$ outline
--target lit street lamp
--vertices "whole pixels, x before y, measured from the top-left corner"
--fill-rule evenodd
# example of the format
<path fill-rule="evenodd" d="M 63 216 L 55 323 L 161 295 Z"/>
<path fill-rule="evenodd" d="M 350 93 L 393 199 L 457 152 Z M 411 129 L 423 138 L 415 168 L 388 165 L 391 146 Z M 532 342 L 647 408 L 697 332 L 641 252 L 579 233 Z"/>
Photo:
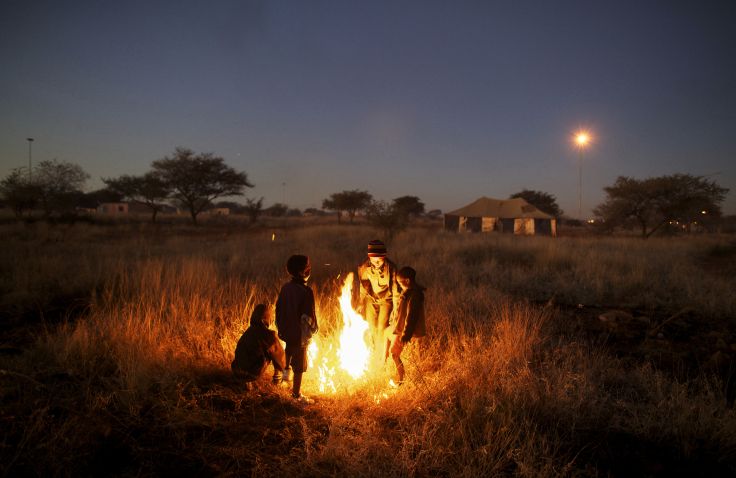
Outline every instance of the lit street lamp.
<path fill-rule="evenodd" d="M 578 199 L 578 219 L 582 221 L 582 167 L 583 153 L 585 148 L 590 141 L 590 134 L 586 131 L 582 130 L 575 134 L 575 142 L 578 148 L 579 154 L 579 164 Z"/>
<path fill-rule="evenodd" d="M 27 139 L 29 146 L 29 183 L 32 182 L 32 143 L 34 140 L 34 138 L 27 138 Z"/>

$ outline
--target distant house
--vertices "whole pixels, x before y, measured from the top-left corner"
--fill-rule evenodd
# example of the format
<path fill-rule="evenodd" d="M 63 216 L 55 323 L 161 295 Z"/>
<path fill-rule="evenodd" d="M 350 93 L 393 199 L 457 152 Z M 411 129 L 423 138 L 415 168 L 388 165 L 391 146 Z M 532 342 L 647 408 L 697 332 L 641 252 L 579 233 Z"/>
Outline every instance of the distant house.
<path fill-rule="evenodd" d="M 129 214 L 129 204 L 124 202 L 117 202 L 115 203 L 101 203 L 97 208 L 97 213 L 112 216 L 126 215 Z"/>
<path fill-rule="evenodd" d="M 459 209 L 444 214 L 444 228 L 449 231 L 460 232 L 494 232 L 521 235 L 547 235 L 556 236 L 556 219 L 552 216 L 541 211 L 521 198 L 508 199 L 502 200 L 485 197 L 481 197 L 475 201 Z"/>

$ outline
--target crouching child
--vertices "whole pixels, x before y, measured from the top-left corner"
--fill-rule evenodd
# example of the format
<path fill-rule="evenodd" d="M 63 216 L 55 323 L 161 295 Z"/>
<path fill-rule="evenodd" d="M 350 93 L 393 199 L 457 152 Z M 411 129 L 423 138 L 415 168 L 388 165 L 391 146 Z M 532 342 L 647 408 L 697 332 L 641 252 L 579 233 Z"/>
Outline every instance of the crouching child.
<path fill-rule="evenodd" d="M 405 370 L 404 365 L 401 359 L 401 354 L 404 348 L 412 338 L 418 338 L 426 335 L 426 330 L 424 308 L 424 292 L 425 288 L 416 282 L 416 271 L 410 267 L 403 267 L 398 271 L 397 280 L 402 290 L 399 297 L 398 306 L 394 325 L 389 328 L 386 346 L 386 359 L 390 353 L 396 367 L 398 383 L 400 385 L 404 382 Z"/>
<path fill-rule="evenodd" d="M 250 325 L 240 338 L 236 347 L 234 360 L 231 364 L 231 369 L 236 376 L 245 380 L 247 389 L 251 389 L 254 383 L 264 372 L 269 364 L 273 364 L 275 373 L 280 373 L 286 367 L 285 352 L 275 332 L 268 327 L 273 323 L 273 317 L 265 304 L 258 304 L 254 309 L 250 318 Z"/>
<path fill-rule="evenodd" d="M 286 365 L 282 379 L 287 382 L 293 373 L 292 397 L 303 403 L 308 404 L 314 402 L 300 393 L 303 373 L 307 371 L 308 365 L 307 351 L 311 338 L 318 330 L 318 326 L 315 308 L 315 302 L 312 290 L 307 284 L 311 271 L 311 265 L 308 257 L 303 255 L 293 255 L 288 259 L 286 268 L 292 279 L 282 286 L 276 305 L 276 323 L 279 337 L 286 343 Z"/>

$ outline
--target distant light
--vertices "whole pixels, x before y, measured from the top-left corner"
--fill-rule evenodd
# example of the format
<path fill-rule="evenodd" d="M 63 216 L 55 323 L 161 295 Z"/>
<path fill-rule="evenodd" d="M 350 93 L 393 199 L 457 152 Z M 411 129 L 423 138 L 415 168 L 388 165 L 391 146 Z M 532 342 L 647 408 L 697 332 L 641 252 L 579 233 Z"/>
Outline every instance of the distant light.
<path fill-rule="evenodd" d="M 586 131 L 579 131 L 575 136 L 575 141 L 580 148 L 585 147 L 590 141 L 590 136 L 588 132 Z"/>
<path fill-rule="evenodd" d="M 701 213 L 702 214 L 704 215 L 708 213 L 707 212 L 706 210 L 702 210 Z"/>
<path fill-rule="evenodd" d="M 272 235 L 272 241 L 275 241 L 276 236 L 274 232 Z"/>

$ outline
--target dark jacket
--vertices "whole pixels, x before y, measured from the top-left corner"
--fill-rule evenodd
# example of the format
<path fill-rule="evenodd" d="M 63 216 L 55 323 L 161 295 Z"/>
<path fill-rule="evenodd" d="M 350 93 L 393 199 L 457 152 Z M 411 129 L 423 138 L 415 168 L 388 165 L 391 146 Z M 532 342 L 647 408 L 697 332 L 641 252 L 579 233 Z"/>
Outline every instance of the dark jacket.
<path fill-rule="evenodd" d="M 318 327 L 315 309 L 315 303 L 313 293 L 310 287 L 297 278 L 294 278 L 290 281 L 282 286 L 276 305 L 276 323 L 279 337 L 289 345 L 295 346 L 304 345 L 303 340 L 308 338 L 302 335 L 302 317 L 303 315 L 313 320 L 313 334 Z"/>
<path fill-rule="evenodd" d="M 415 284 L 401 293 L 396 319 L 396 326 L 394 334 L 400 336 L 402 342 L 407 342 L 414 337 L 422 337 L 426 335 L 426 329 L 424 309 L 424 292 L 425 288 L 417 284 Z"/>
<path fill-rule="evenodd" d="M 285 366 L 285 352 L 275 332 L 267 328 L 262 321 L 262 315 L 254 313 L 251 317 L 251 322 L 249 327 L 242 335 L 237 344 L 234 359 L 231 365 L 232 371 L 244 373 L 251 379 L 256 379 L 262 374 L 269 363 L 273 362 L 275 370 L 283 370 Z"/>
<path fill-rule="evenodd" d="M 386 258 L 384 264 L 380 271 L 374 270 L 370 262 L 370 258 L 366 260 L 358 266 L 358 272 L 357 276 L 360 287 L 359 303 L 364 304 L 366 299 L 370 298 L 374 303 L 391 302 L 394 308 L 398 306 L 399 290 L 398 282 L 396 278 L 397 270 L 396 264 Z M 375 280 L 377 287 L 373 284 Z"/>

